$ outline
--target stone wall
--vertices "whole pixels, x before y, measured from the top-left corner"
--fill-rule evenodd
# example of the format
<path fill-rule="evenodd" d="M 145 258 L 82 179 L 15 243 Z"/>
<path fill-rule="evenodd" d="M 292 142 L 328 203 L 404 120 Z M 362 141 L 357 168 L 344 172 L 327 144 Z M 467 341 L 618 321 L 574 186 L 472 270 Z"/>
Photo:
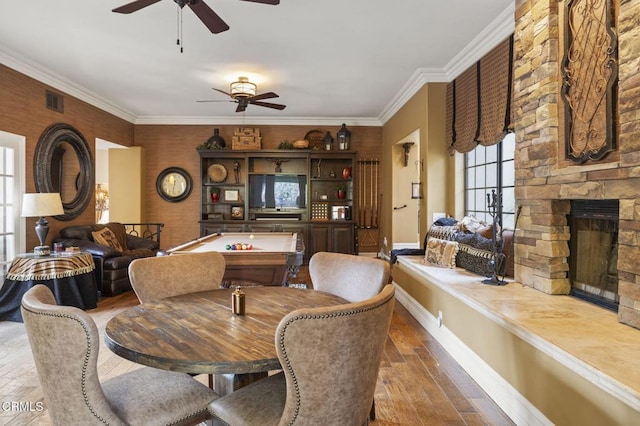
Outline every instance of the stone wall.
<path fill-rule="evenodd" d="M 560 63 L 562 59 L 559 23 L 563 1 L 551 0 L 516 0 L 514 59 L 514 119 L 516 135 L 516 202 L 522 208 L 517 227 L 515 250 L 516 254 L 515 279 L 549 294 L 567 294 L 571 288 L 568 277 L 569 233 L 567 218 L 570 199 L 618 199 L 620 203 L 618 270 L 620 303 L 618 320 L 640 329 L 640 220 L 640 0 L 618 0 L 619 83 L 618 88 L 618 149 L 601 161 L 577 165 L 564 160 L 564 134 L 561 130 Z"/>

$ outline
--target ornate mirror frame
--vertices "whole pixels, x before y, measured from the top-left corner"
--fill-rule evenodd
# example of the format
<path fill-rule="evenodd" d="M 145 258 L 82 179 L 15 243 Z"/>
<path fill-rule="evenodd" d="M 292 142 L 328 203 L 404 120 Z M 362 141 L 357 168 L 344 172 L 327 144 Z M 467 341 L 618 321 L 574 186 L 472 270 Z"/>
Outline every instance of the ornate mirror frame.
<path fill-rule="evenodd" d="M 53 171 L 54 152 L 61 143 L 66 143 L 72 146 L 78 160 L 80 170 L 76 182 L 77 191 L 73 199 L 67 203 L 63 201 L 64 215 L 53 216 L 59 220 L 66 221 L 74 219 L 85 210 L 91 199 L 94 188 L 94 180 L 93 159 L 88 144 L 82 134 L 72 126 L 64 123 L 57 123 L 48 127 L 41 135 L 35 150 L 33 167 L 36 190 L 40 192 L 59 192 L 59 188 L 55 188 L 52 175 Z"/>

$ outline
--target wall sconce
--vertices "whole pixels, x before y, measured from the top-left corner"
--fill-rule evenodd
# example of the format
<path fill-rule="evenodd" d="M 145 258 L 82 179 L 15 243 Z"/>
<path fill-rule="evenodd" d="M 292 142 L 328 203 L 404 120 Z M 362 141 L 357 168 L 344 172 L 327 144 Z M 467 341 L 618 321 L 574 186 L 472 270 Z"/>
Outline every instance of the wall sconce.
<path fill-rule="evenodd" d="M 109 193 L 107 189 L 103 188 L 101 184 L 96 184 L 95 194 L 96 204 L 95 208 L 96 212 L 96 223 L 101 223 L 102 216 L 105 211 L 109 210 Z"/>
<path fill-rule="evenodd" d="M 411 188 L 411 198 L 414 199 L 421 199 L 422 197 L 422 183 L 420 182 L 413 182 Z"/>
<path fill-rule="evenodd" d="M 402 147 L 404 151 L 404 167 L 406 167 L 408 166 L 409 154 L 411 149 L 414 144 L 413 142 L 407 142 L 402 144 Z"/>

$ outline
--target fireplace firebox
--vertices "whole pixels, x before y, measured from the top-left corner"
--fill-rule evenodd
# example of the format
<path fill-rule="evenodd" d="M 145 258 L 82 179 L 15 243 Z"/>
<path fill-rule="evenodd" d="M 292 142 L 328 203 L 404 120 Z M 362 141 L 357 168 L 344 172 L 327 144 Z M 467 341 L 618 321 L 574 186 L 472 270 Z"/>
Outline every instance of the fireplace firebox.
<path fill-rule="evenodd" d="M 569 276 L 571 283 L 571 295 L 617 312 L 619 303 L 617 262 L 618 256 L 618 228 L 619 206 L 618 200 L 572 200 L 569 217 L 570 237 Z"/>

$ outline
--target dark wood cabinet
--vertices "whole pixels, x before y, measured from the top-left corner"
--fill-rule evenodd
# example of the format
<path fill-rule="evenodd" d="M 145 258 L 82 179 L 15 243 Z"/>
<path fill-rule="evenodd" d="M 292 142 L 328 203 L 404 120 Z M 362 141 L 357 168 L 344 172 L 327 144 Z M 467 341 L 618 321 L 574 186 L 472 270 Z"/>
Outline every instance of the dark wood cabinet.
<path fill-rule="evenodd" d="M 351 225 L 319 224 L 311 224 L 310 229 L 309 238 L 310 252 L 314 253 L 322 251 L 334 252 L 350 254 L 355 254 L 354 234 L 355 226 Z"/>
<path fill-rule="evenodd" d="M 219 232 L 298 232 L 303 234 L 305 243 L 305 263 L 317 251 L 327 251 L 355 253 L 355 221 L 358 216 L 357 207 L 354 200 L 358 199 L 357 184 L 354 179 L 356 153 L 351 151 L 281 150 L 262 150 L 248 151 L 219 150 L 198 150 L 201 160 L 201 195 L 200 232 L 201 236 Z"/>

